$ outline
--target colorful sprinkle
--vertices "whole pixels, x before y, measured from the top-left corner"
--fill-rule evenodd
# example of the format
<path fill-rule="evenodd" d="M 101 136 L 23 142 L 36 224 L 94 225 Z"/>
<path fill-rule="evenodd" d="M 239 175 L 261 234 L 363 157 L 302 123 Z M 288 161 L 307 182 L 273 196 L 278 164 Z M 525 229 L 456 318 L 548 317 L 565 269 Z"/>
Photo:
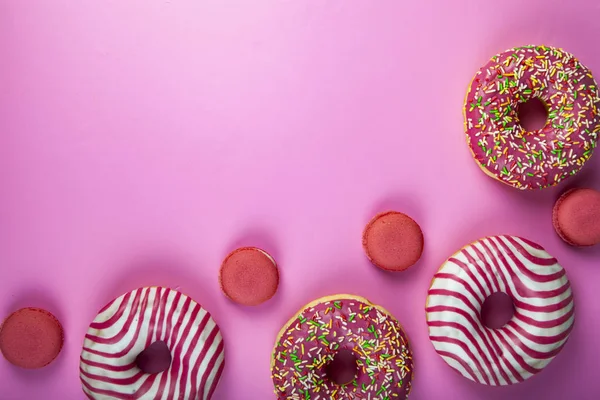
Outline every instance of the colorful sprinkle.
<path fill-rule="evenodd" d="M 337 400 L 353 398 L 358 399 L 390 399 L 405 400 L 411 388 L 412 368 L 412 357 L 406 337 L 398 321 L 378 308 L 357 299 L 342 299 L 323 302 L 302 310 L 285 328 L 273 353 L 273 377 L 277 399 L 324 399 Z M 356 378 L 349 384 L 341 386 L 330 381 L 327 377 L 325 368 L 333 359 L 338 349 L 348 349 L 355 353 L 359 370 Z M 287 362 L 285 354 L 289 354 L 292 363 Z M 309 323 L 296 323 L 304 321 Z"/>
<path fill-rule="evenodd" d="M 544 46 L 523 46 L 497 55 L 477 73 L 469 89 L 465 110 L 465 128 L 467 139 L 476 160 L 482 167 L 499 180 L 520 189 L 532 189 L 553 186 L 579 171 L 597 146 L 600 129 L 600 98 L 596 83 L 590 71 L 572 55 L 560 49 Z M 548 107 L 548 123 L 538 131 L 528 132 L 519 124 L 518 105 L 533 98 L 540 98 Z M 557 149 L 565 149 L 556 153 Z"/>

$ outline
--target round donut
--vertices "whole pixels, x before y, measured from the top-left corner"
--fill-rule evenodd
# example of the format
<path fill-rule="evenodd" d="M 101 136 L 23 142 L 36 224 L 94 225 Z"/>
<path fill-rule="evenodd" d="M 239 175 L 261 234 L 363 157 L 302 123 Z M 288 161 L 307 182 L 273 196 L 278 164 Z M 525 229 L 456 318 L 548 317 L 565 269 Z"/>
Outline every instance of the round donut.
<path fill-rule="evenodd" d="M 600 99 L 597 85 L 590 71 L 572 55 L 561 49 L 545 46 L 525 46 L 512 49 L 495 56 L 477 72 L 468 90 L 464 108 L 464 120 L 467 142 L 475 159 L 485 173 L 501 182 L 519 189 L 535 189 L 553 186 L 579 171 L 590 157 L 597 144 L 600 127 L 599 107 Z M 529 133 L 520 125 L 517 110 L 519 105 L 535 98 L 541 100 L 547 108 L 548 118 L 544 127 Z"/>
<path fill-rule="evenodd" d="M 218 327 L 208 312 L 189 297 L 175 290 L 159 287 L 145 287 L 125 294 L 106 305 L 92 322 L 85 337 L 80 360 L 80 376 L 84 392 L 91 399 L 210 399 L 220 378 L 224 364 L 224 352 L 222 336 Z M 143 372 L 136 361 L 139 355 L 157 341 L 163 341 L 168 347 L 172 355 L 170 366 L 165 371 L 153 374 Z"/>
<path fill-rule="evenodd" d="M 0 328 L 0 351 L 8 362 L 16 366 L 27 369 L 38 369 L 50 364 L 59 354 L 63 346 L 64 338 L 63 328 L 55 316 L 43 309 L 28 307 L 15 311 L 5 320 Z"/>
<path fill-rule="evenodd" d="M 568 338 L 574 324 L 574 305 L 571 288 L 564 269 L 541 246 L 522 238 L 511 236 L 495 236 L 479 240 L 465 247 L 448 259 L 435 275 L 428 293 L 426 312 L 430 338 L 437 353 L 453 368 L 464 376 L 476 382 L 496 386 L 512 384 L 523 381 L 542 370 L 562 349 Z M 486 298 L 497 292 L 505 293 L 511 297 L 515 311 L 508 323 L 499 329 L 491 329 L 483 325 L 481 318 L 481 309 Z"/>
<path fill-rule="evenodd" d="M 288 321 L 279 333 L 272 356 L 271 367 L 276 397 L 280 399 L 340 400 L 345 399 L 406 399 L 410 391 L 413 366 L 412 356 L 407 337 L 398 321 L 387 311 L 358 296 L 340 294 L 321 298 L 308 304 Z"/>

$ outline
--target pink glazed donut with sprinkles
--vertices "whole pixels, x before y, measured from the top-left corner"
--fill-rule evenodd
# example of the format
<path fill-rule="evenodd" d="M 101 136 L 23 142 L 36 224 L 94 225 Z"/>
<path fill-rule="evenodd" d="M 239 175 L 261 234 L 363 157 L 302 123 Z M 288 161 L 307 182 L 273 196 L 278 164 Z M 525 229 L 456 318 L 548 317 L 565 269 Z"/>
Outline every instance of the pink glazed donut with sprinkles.
<path fill-rule="evenodd" d="M 412 353 L 406 336 L 401 325 L 391 314 L 381 307 L 371 303 L 366 299 L 355 295 L 339 294 L 320 298 L 310 303 L 292 317 L 279 333 L 272 355 L 271 367 L 276 397 L 280 400 L 306 400 L 387 399 L 406 400 L 410 392 L 413 373 Z"/>
<path fill-rule="evenodd" d="M 519 189 L 538 189 L 550 187 L 577 173 L 591 156 L 597 144 L 600 127 L 599 107 L 600 101 L 597 85 L 590 71 L 571 54 L 561 49 L 545 46 L 525 46 L 512 49 L 495 56 L 477 72 L 470 86 L 465 100 L 464 119 L 467 142 L 476 161 L 486 174 L 506 184 Z M 517 110 L 519 105 L 534 99 L 542 100 L 548 113 L 546 124 L 540 129 L 529 132 L 521 126 Z"/>

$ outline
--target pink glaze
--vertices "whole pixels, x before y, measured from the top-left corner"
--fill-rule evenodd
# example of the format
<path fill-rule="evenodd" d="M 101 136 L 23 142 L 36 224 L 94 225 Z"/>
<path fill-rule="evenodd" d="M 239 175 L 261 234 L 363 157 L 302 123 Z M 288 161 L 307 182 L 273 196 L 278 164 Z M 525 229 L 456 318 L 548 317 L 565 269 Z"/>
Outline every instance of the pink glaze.
<path fill-rule="evenodd" d="M 568 191 L 562 195 L 556 203 L 553 210 L 553 225 L 558 235 L 566 242 L 574 246 L 589 246 L 600 244 L 600 192 L 587 188 L 579 188 Z"/>
<path fill-rule="evenodd" d="M 340 298 L 308 305 L 285 327 L 274 348 L 272 371 L 277 398 L 281 400 L 318 398 L 331 400 L 354 399 L 389 399 L 405 400 L 410 392 L 413 366 L 412 355 L 405 333 L 397 320 L 379 308 L 356 298 Z M 357 368 L 351 369 L 352 362 L 356 362 Z M 354 378 L 347 375 L 355 373 Z"/>
<path fill-rule="evenodd" d="M 590 71 L 572 55 L 560 49 L 544 46 L 527 46 L 509 50 L 493 57 L 475 76 L 468 91 L 464 112 L 467 141 L 477 162 L 486 172 L 502 182 L 520 189 L 544 188 L 555 185 L 568 177 L 577 173 L 591 156 L 597 144 L 600 121 L 598 108 L 600 104 L 597 85 Z M 548 120 L 544 127 L 532 132 L 526 131 L 519 123 L 517 112 L 519 104 L 537 97 L 544 102 L 548 110 Z"/>

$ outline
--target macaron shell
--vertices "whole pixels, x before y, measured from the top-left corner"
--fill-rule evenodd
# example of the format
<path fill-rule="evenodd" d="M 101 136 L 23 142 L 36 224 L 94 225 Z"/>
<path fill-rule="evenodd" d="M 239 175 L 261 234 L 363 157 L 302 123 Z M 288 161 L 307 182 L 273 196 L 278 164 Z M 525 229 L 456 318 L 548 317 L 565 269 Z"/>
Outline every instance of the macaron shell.
<path fill-rule="evenodd" d="M 584 188 L 578 188 L 565 192 L 556 203 L 553 210 L 553 225 L 558 235 L 567 243 L 574 246 L 592 246 L 600 243 L 600 192 L 592 189 Z"/>
<path fill-rule="evenodd" d="M 242 305 L 253 306 L 258 305 L 268 300 L 275 295 L 279 282 L 279 275 L 277 266 L 273 258 L 264 251 L 260 249 L 252 247 L 245 247 L 236 250 L 227 256 L 221 267 L 220 276 L 220 282 L 221 288 L 224 294 L 233 301 Z"/>
<path fill-rule="evenodd" d="M 423 234 L 419 225 L 411 218 L 403 213 L 392 211 L 377 214 L 366 227 L 363 234 L 363 247 L 368 258 L 374 265 L 382 269 L 390 271 L 401 271 L 406 269 L 415 264 L 421 257 L 424 245 L 424 241 Z"/>
<path fill-rule="evenodd" d="M 34 369 L 41 368 L 51 363 L 58 355 L 62 348 L 64 339 L 62 326 L 52 314 L 44 310 L 36 308 L 24 308 L 13 313 L 6 319 L 0 328 L 0 350 L 7 361 L 16 366 L 28 369 Z"/>

